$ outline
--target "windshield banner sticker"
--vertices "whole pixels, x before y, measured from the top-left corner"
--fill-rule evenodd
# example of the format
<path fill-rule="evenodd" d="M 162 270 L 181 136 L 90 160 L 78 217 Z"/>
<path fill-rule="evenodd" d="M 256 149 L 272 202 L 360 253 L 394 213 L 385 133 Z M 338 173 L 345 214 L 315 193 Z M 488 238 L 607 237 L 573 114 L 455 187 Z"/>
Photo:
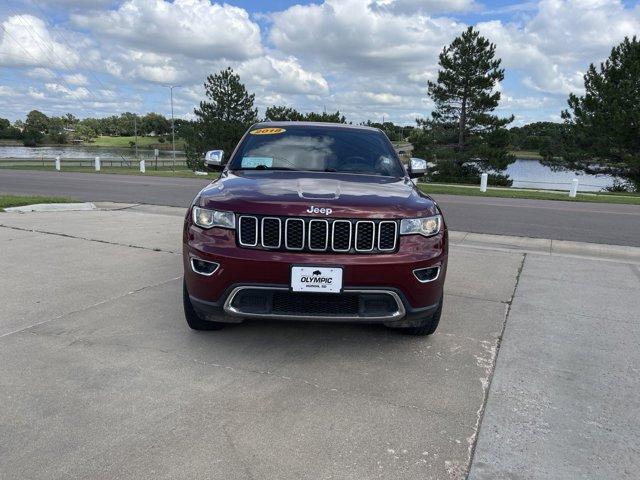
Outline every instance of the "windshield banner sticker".
<path fill-rule="evenodd" d="M 243 157 L 241 161 L 241 168 L 256 168 L 260 166 L 269 168 L 273 166 L 273 158 L 267 157 Z"/>
<path fill-rule="evenodd" d="M 255 135 L 270 135 L 283 133 L 287 130 L 283 128 L 259 128 L 261 129 L 256 129 L 249 132 L 250 134 Z"/>

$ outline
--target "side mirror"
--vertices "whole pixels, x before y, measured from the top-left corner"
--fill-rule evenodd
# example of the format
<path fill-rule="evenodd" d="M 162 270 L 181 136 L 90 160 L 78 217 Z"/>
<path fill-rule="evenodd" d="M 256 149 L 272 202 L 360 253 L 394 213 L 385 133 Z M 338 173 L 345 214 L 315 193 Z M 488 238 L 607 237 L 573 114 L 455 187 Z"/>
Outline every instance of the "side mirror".
<path fill-rule="evenodd" d="M 412 157 L 409 162 L 408 171 L 410 178 L 417 178 L 421 177 L 425 175 L 427 170 L 427 161 L 423 159 Z"/>
<path fill-rule="evenodd" d="M 223 160 L 224 154 L 223 150 L 212 150 L 206 152 L 205 156 L 204 163 L 207 169 L 212 170 L 218 170 L 222 169 L 223 165 Z"/>

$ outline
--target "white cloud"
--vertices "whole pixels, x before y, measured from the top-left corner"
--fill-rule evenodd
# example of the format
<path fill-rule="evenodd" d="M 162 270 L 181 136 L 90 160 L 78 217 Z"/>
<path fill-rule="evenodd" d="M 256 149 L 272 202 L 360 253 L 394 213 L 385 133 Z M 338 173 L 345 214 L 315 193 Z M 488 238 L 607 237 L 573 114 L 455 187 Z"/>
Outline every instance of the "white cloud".
<path fill-rule="evenodd" d="M 409 124 L 417 117 L 428 116 L 433 106 L 426 94 L 427 81 L 437 79 L 438 53 L 466 28 L 468 20 L 479 17 L 478 30 L 496 44 L 506 70 L 500 115 L 516 114 L 519 122 L 551 118 L 566 106 L 566 95 L 583 89 L 582 75 L 590 63 L 599 63 L 624 36 L 640 32 L 640 6 L 627 6 L 620 0 L 528 0 L 494 9 L 481 0 L 319 0 L 307 5 L 296 5 L 279 12 L 258 14 L 214 0 L 26 0 L 25 5 L 43 16 L 19 15 L 0 17 L 5 33 L 0 29 L 0 66 L 10 67 L 0 89 L 3 100 L 3 114 L 21 118 L 30 108 L 41 108 L 49 114 L 61 114 L 65 108 L 79 116 L 109 114 L 123 110 L 169 112 L 168 93 L 159 86 L 168 83 L 184 85 L 174 91 L 176 116 L 187 118 L 204 95 L 202 84 L 206 76 L 229 66 L 238 72 L 263 113 L 266 105 L 285 104 L 306 112 L 339 109 L 352 121 L 388 119 Z M 268 11 L 272 4 L 265 1 L 260 7 Z M 256 19 L 267 27 L 262 33 Z M 263 46 L 262 34 L 269 40 Z"/>
<path fill-rule="evenodd" d="M 622 41 L 625 35 L 630 37 L 640 31 L 640 9 L 628 9 L 618 0 L 542 0 L 535 15 L 523 25 L 505 24 L 497 20 L 479 23 L 477 28 L 497 45 L 497 51 L 509 73 L 518 70 L 522 72 L 524 84 L 541 92 L 566 95 L 571 92 L 581 92 L 583 88 L 583 75 L 590 63 L 597 63 L 609 54 L 611 48 Z"/>
<path fill-rule="evenodd" d="M 38 100 L 44 100 L 46 97 L 45 93 L 36 89 L 32 87 L 29 87 L 28 94 L 31 98 Z"/>
<path fill-rule="evenodd" d="M 374 70 L 383 75 L 394 69 L 433 64 L 444 44 L 449 42 L 465 26 L 453 20 L 445 17 L 434 18 L 419 14 L 409 16 L 395 14 L 379 9 L 369 9 L 368 0 L 327 0 L 320 5 L 297 5 L 271 16 L 273 24 L 269 37 L 277 48 L 286 53 L 296 54 L 301 57 L 320 59 L 343 71 L 353 71 Z"/>
<path fill-rule="evenodd" d="M 80 100 L 87 99 L 90 94 L 89 90 L 83 87 L 79 87 L 74 89 L 68 87 L 57 83 L 46 83 L 45 87 L 49 92 L 53 93 L 60 94 L 64 97 L 69 99 Z"/>
<path fill-rule="evenodd" d="M 464 12 L 474 11 L 480 9 L 480 5 L 473 0 L 374 0 L 371 4 L 372 9 L 378 9 L 400 14 L 413 14 L 417 12 L 430 14 L 439 13 Z"/>
<path fill-rule="evenodd" d="M 212 4 L 207 0 L 176 0 L 172 2 L 161 0 L 127 0 L 116 9 L 97 15 L 93 12 L 72 14 L 71 18 L 77 26 L 90 29 L 95 35 L 110 38 L 141 50 L 163 54 L 180 54 L 191 58 L 208 59 L 224 58 L 234 60 L 241 60 L 259 55 L 262 51 L 259 26 L 250 20 L 248 13 L 243 9 L 225 4 Z"/>
<path fill-rule="evenodd" d="M 53 38 L 44 21 L 37 17 L 30 15 L 14 15 L 9 17 L 2 22 L 3 30 L 0 45 L 0 65 L 7 66 L 45 66 L 49 68 L 64 69 L 73 68 L 78 63 L 78 55 L 66 46 L 58 42 Z"/>
<path fill-rule="evenodd" d="M 76 85 L 85 86 L 89 83 L 87 78 L 84 74 L 80 73 L 74 73 L 76 74 L 72 74 L 66 75 L 64 77 L 65 81 L 69 84 Z"/>
<path fill-rule="evenodd" d="M 44 80 L 51 80 L 55 78 L 55 74 L 50 69 L 38 67 L 32 69 L 27 72 L 27 75 L 32 78 Z"/>
<path fill-rule="evenodd" d="M 301 67 L 297 59 L 293 55 L 280 60 L 268 55 L 263 57 L 249 60 L 238 67 L 238 72 L 244 81 L 256 86 L 260 86 L 264 90 L 278 93 L 324 95 L 329 92 L 329 85 L 325 78 L 319 73 L 307 71 Z"/>

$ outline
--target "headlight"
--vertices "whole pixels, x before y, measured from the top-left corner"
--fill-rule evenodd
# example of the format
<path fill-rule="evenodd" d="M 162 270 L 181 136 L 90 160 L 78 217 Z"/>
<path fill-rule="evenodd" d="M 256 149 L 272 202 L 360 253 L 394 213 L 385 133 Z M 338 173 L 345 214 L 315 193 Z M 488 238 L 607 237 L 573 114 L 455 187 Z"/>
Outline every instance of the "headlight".
<path fill-rule="evenodd" d="M 235 229 L 235 216 L 233 212 L 229 212 L 205 209 L 194 205 L 192 213 L 193 222 L 199 227 L 207 229 L 214 227 L 219 227 Z"/>
<path fill-rule="evenodd" d="M 400 234 L 404 235 L 409 234 L 419 234 L 427 237 L 435 235 L 440 232 L 442 221 L 441 215 L 434 215 L 436 216 L 408 219 L 401 219 Z"/>

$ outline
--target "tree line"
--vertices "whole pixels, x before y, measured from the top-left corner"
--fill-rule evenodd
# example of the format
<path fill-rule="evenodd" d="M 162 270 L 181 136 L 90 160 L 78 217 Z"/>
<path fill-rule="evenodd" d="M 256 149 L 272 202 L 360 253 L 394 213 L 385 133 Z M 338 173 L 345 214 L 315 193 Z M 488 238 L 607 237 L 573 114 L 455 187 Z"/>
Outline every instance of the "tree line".
<path fill-rule="evenodd" d="M 624 180 L 614 188 L 640 191 L 640 43 L 635 36 L 613 48 L 609 57 L 597 67 L 592 63 L 584 77 L 585 95 L 569 95 L 567 109 L 562 112 L 563 123 L 537 122 L 525 126 L 508 128 L 514 117 L 500 117 L 494 113 L 501 99 L 499 85 L 506 75 L 496 54 L 496 45 L 480 35 L 473 27 L 469 27 L 440 53 L 437 80 L 427 82 L 426 92 L 436 105 L 429 118 L 416 119 L 416 127 L 402 127 L 389 122 L 365 124 L 382 129 L 392 141 L 409 140 L 413 146 L 413 155 L 428 159 L 436 164 L 428 176 L 434 181 L 477 183 L 481 173 L 488 173 L 491 184 L 510 185 L 511 181 L 504 172 L 515 159 L 512 150 L 534 150 L 541 154 L 543 163 L 553 168 L 616 175 Z M 267 108 L 263 118 L 258 117 L 254 94 L 248 92 L 237 73 L 228 68 L 207 77 L 204 85 L 206 98 L 194 109 L 195 121 L 176 120 L 176 134 L 184 140 L 188 164 L 193 168 L 202 167 L 203 153 L 216 147 L 231 152 L 248 127 L 259 120 L 284 121 L 309 121 L 346 123 L 346 117 L 339 112 L 300 112 L 291 107 L 274 105 Z M 22 123 L 0 119 L 0 138 L 21 138 L 26 145 L 34 145 L 46 139 L 63 142 L 73 133 L 75 139 L 88 140 L 97 135 L 133 135 L 135 129 L 141 135 L 168 135 L 171 122 L 160 114 L 151 113 L 141 116 L 127 112 L 117 116 L 79 120 L 70 114 L 60 117 L 49 117 L 34 109 Z"/>
<path fill-rule="evenodd" d="M 12 139 L 22 141 L 25 146 L 36 146 L 43 143 L 63 144 L 75 141 L 89 142 L 98 136 L 132 136 L 136 134 L 141 136 L 154 135 L 160 137 L 160 141 L 164 140 L 163 136 L 169 135 L 171 131 L 171 121 L 162 115 L 151 112 L 144 115 L 139 115 L 128 112 L 107 117 L 79 119 L 70 113 L 62 116 L 49 116 L 37 110 L 32 110 L 27 115 L 24 121 L 18 120 L 13 123 L 6 119 L 0 117 L 0 139 Z M 175 125 L 179 127 L 183 120 L 176 120 Z"/>

